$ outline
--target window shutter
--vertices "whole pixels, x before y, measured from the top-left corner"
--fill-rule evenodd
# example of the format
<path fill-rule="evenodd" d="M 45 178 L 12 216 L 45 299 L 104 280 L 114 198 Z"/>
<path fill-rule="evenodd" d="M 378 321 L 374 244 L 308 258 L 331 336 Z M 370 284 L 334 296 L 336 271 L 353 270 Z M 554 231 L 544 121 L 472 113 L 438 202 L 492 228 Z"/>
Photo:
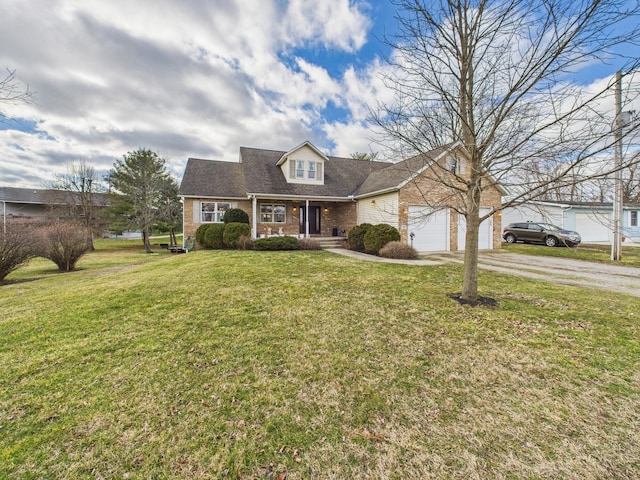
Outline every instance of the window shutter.
<path fill-rule="evenodd" d="M 289 177 L 290 179 L 294 179 L 295 177 L 295 171 L 296 165 L 294 160 L 290 159 L 289 158 L 290 173 Z"/>
<path fill-rule="evenodd" d="M 316 166 L 317 170 L 316 174 L 318 180 L 323 181 L 323 163 L 321 162 L 317 162 Z"/>
<path fill-rule="evenodd" d="M 193 201 L 192 203 L 193 207 L 193 223 L 197 224 L 201 223 L 201 202 L 197 201 Z"/>

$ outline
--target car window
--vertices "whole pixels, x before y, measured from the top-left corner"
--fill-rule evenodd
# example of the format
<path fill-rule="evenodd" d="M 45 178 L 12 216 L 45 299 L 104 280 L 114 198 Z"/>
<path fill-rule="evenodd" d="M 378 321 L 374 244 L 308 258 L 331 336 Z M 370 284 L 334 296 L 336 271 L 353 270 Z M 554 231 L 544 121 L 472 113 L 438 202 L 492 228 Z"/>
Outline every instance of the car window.
<path fill-rule="evenodd" d="M 561 230 L 561 228 L 555 225 L 551 224 L 542 224 L 543 227 L 548 230 Z"/>
<path fill-rule="evenodd" d="M 540 225 L 532 223 L 531 223 L 529 224 L 528 225 L 528 229 L 531 230 L 539 232 L 543 230 L 543 229 Z"/>

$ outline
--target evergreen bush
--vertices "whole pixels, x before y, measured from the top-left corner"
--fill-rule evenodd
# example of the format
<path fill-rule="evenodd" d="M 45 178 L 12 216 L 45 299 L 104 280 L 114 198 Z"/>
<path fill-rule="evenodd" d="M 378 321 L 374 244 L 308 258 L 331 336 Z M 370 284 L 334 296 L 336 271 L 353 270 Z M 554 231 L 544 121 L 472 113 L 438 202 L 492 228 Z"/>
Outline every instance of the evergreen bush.
<path fill-rule="evenodd" d="M 299 248 L 298 241 L 297 237 L 287 236 L 272 236 L 274 237 L 262 238 L 258 239 L 253 242 L 253 250 L 260 250 L 264 251 L 269 250 L 296 250 Z"/>
<path fill-rule="evenodd" d="M 233 223 L 239 223 L 248 224 L 250 223 L 248 214 L 244 210 L 237 208 L 231 208 L 224 213 L 222 220 L 224 224 Z"/>
<path fill-rule="evenodd" d="M 238 248 L 238 242 L 241 236 L 250 236 L 251 230 L 250 226 L 246 223 L 231 222 L 225 224 L 224 228 L 223 237 L 223 242 L 225 247 L 230 248 Z"/>
<path fill-rule="evenodd" d="M 364 250 L 368 253 L 378 255 L 381 248 L 391 241 L 400 241 L 400 232 L 394 227 L 387 224 L 377 224 L 368 228 L 364 236 Z"/>
<path fill-rule="evenodd" d="M 349 231 L 348 236 L 348 242 L 350 250 L 360 251 L 365 251 L 364 242 L 364 237 L 368 229 L 374 225 L 367 223 L 362 223 Z"/>
<path fill-rule="evenodd" d="M 212 249 L 220 249 L 224 248 L 224 242 L 223 237 L 225 226 L 223 223 L 213 223 L 208 225 L 208 227 L 205 231 L 203 241 L 204 247 Z"/>
<path fill-rule="evenodd" d="M 202 224 L 198 227 L 196 231 L 195 236 L 196 241 L 200 246 L 205 247 L 204 240 L 204 235 L 206 231 L 210 224 L 206 223 L 207 224 Z"/>

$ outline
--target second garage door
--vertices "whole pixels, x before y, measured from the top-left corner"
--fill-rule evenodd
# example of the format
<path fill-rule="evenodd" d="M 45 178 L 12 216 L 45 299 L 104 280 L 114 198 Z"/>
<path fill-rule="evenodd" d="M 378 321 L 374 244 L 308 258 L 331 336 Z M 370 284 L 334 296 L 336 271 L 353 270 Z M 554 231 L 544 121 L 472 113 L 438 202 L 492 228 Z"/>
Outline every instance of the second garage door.
<path fill-rule="evenodd" d="M 428 207 L 410 206 L 408 213 L 408 232 L 414 234 L 413 242 L 413 246 L 418 252 L 435 251 L 445 251 L 449 250 L 449 217 L 448 210 L 442 210 L 434 211 Z"/>
<path fill-rule="evenodd" d="M 609 220 L 608 215 L 599 215 L 587 213 L 576 213 L 575 217 L 576 225 L 575 230 L 582 236 L 582 242 L 605 241 L 609 241 L 611 235 L 609 227 Z"/>

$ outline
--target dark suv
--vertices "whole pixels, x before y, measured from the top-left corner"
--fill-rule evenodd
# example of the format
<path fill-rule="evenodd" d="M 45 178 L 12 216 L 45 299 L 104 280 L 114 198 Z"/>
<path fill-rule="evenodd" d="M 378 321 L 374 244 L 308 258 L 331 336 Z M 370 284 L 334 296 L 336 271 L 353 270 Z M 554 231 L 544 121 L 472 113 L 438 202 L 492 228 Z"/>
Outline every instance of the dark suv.
<path fill-rule="evenodd" d="M 560 245 L 571 246 L 576 246 L 580 244 L 581 238 L 577 232 L 563 229 L 554 225 L 542 222 L 524 222 L 522 223 L 513 223 L 504 228 L 502 234 L 503 239 L 508 243 L 513 243 L 520 241 L 527 243 L 543 243 L 548 246 L 552 247 Z"/>

